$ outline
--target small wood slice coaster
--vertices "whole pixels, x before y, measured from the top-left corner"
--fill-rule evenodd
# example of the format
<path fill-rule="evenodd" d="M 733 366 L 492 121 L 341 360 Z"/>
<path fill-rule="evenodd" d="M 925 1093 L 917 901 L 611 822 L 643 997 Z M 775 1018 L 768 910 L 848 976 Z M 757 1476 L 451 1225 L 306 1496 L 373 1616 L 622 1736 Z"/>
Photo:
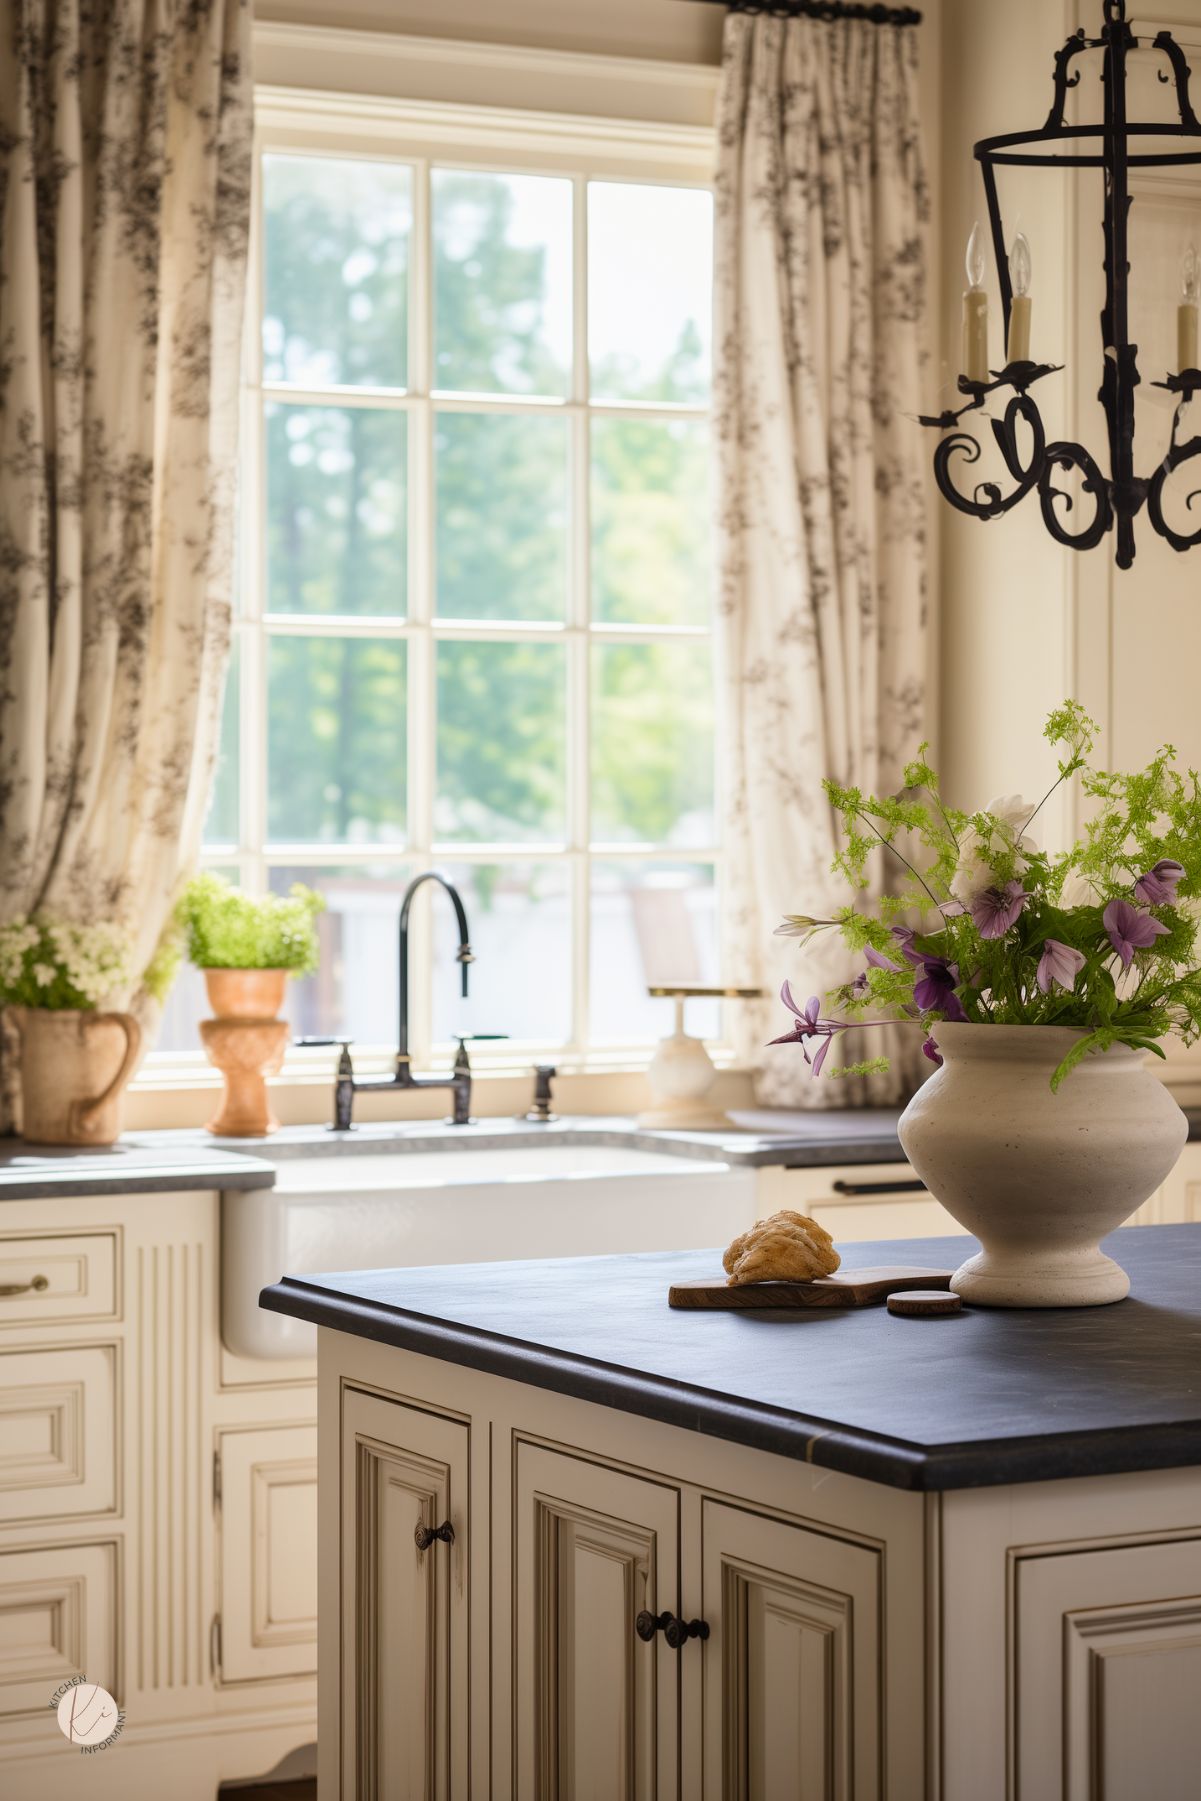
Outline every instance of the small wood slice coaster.
<path fill-rule="evenodd" d="M 954 1315 L 962 1311 L 962 1302 L 959 1295 L 948 1291 L 919 1290 L 891 1293 L 887 1296 L 886 1305 L 889 1313 L 900 1316 L 913 1317 L 929 1317 Z"/>

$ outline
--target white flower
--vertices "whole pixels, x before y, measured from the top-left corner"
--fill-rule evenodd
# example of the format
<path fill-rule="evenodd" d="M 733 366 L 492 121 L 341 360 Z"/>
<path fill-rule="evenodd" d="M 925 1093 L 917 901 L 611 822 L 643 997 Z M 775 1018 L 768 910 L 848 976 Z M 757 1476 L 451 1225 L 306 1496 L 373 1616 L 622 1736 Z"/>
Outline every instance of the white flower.
<path fill-rule="evenodd" d="M 976 814 L 960 838 L 960 860 L 950 886 L 953 897 L 968 909 L 979 895 L 996 884 L 997 878 L 987 858 L 989 852 L 994 854 L 1013 848 L 1018 852 L 1014 871 L 1019 875 L 1026 866 L 1027 856 L 1021 853 L 1034 851 L 1037 846 L 1032 836 L 1021 831 L 1034 811 L 1034 806 L 1019 795 L 998 797 Z"/>
<path fill-rule="evenodd" d="M 1060 906 L 1068 910 L 1096 905 L 1099 898 L 1093 886 L 1079 869 L 1072 869 L 1065 880 L 1060 899 Z"/>
<path fill-rule="evenodd" d="M 58 972 L 54 967 L 43 963 L 34 963 L 31 972 L 34 981 L 41 987 L 48 988 L 54 983 Z"/>

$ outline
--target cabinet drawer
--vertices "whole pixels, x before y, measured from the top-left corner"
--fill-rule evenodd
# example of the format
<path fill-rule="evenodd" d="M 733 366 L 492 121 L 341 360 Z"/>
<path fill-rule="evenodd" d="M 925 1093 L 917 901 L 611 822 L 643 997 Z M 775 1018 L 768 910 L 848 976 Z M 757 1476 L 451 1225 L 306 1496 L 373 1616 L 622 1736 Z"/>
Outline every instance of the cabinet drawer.
<path fill-rule="evenodd" d="M 224 1681 L 309 1674 L 317 1669 L 317 1428 L 311 1425 L 224 1431 L 219 1436 L 221 1483 L 221 1673 Z"/>
<path fill-rule="evenodd" d="M 882 1239 L 963 1234 L 964 1230 L 921 1184 L 910 1165 L 904 1162 L 761 1171 L 757 1210 L 760 1216 L 784 1206 L 808 1213 L 840 1243 Z"/>
<path fill-rule="evenodd" d="M 79 1346 L 0 1353 L 0 1522 L 63 1517 L 114 1511 L 116 1506 L 116 1346 Z"/>
<path fill-rule="evenodd" d="M 0 1237 L 0 1328 L 114 1318 L 117 1311 L 117 1241 L 115 1233 Z"/>
<path fill-rule="evenodd" d="M 81 1673 L 120 1699 L 116 1652 L 116 1546 L 108 1543 L 17 1549 L 0 1553 L 0 1719 L 30 1713 L 45 1717 L 52 1693 L 64 1682 Z"/>

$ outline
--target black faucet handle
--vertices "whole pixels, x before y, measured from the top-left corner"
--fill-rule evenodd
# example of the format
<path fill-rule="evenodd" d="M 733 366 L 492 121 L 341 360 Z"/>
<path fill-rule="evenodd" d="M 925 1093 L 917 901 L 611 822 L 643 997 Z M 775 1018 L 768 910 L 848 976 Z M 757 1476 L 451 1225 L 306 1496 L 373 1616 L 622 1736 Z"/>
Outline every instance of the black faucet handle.
<path fill-rule="evenodd" d="M 535 1083 L 533 1105 L 525 1116 L 526 1120 L 536 1123 L 551 1123 L 556 1117 L 551 1110 L 552 1098 L 552 1081 L 557 1075 L 557 1067 L 549 1065 L 539 1065 L 534 1068 Z"/>

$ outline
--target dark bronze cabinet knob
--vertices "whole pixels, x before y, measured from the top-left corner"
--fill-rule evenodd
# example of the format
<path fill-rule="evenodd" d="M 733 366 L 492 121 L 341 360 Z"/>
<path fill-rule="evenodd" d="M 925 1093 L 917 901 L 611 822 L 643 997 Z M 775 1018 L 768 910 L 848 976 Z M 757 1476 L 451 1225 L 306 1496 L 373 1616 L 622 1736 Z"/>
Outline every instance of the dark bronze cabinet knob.
<path fill-rule="evenodd" d="M 414 1533 L 414 1541 L 419 1551 L 424 1552 L 436 1541 L 442 1541 L 449 1545 L 454 1544 L 455 1536 L 453 1525 L 448 1520 L 436 1527 L 430 1527 L 420 1520 L 416 1525 Z"/>
<path fill-rule="evenodd" d="M 688 1639 L 695 1638 L 703 1641 L 708 1639 L 710 1632 L 707 1622 L 696 1619 L 687 1621 L 666 1611 L 658 1615 L 642 1609 L 637 1616 L 635 1624 L 637 1634 L 645 1642 L 651 1642 L 657 1631 L 662 1630 L 666 1642 L 670 1648 L 679 1650 Z"/>

